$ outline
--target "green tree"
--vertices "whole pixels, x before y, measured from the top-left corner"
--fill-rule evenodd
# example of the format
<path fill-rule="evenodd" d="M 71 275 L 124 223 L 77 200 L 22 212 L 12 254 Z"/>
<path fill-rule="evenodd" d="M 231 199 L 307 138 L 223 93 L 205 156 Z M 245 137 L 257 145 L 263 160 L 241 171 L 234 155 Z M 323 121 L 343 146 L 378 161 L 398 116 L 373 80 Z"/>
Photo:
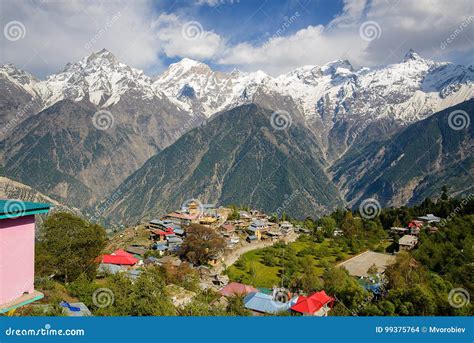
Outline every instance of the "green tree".
<path fill-rule="evenodd" d="M 53 272 L 58 279 L 68 282 L 75 280 L 83 273 L 90 278 L 96 276 L 97 265 L 94 261 L 104 248 L 106 243 L 106 234 L 104 229 L 100 226 L 96 224 L 90 223 L 70 213 L 58 212 L 48 217 L 43 223 L 37 245 L 37 264 L 39 272 Z"/>
<path fill-rule="evenodd" d="M 193 224 L 186 229 L 186 236 L 181 247 L 181 255 L 190 262 L 196 265 L 203 265 L 208 263 L 210 259 L 215 257 L 224 251 L 225 245 L 225 240 L 213 229 L 203 225 Z"/>

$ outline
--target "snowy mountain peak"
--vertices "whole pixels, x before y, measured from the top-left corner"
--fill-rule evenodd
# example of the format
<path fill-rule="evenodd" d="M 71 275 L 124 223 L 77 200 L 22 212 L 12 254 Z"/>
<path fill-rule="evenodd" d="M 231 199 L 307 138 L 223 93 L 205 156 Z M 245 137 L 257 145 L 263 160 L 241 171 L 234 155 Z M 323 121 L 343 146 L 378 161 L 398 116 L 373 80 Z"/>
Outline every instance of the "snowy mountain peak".
<path fill-rule="evenodd" d="M 329 71 L 330 72 L 334 72 L 338 70 L 339 69 L 345 69 L 351 72 L 353 71 L 353 68 L 351 64 L 348 60 L 335 60 L 337 61 L 330 62 L 326 64 L 321 68 L 323 72 Z"/>
<path fill-rule="evenodd" d="M 108 63 L 113 64 L 118 63 L 117 59 L 116 58 L 112 53 L 105 49 L 103 49 L 99 51 L 90 55 L 82 60 L 83 64 L 97 63 Z"/>
<path fill-rule="evenodd" d="M 412 49 L 410 48 L 408 52 L 405 55 L 403 61 L 406 62 L 413 60 L 413 61 L 418 60 L 424 60 L 423 58 Z"/>

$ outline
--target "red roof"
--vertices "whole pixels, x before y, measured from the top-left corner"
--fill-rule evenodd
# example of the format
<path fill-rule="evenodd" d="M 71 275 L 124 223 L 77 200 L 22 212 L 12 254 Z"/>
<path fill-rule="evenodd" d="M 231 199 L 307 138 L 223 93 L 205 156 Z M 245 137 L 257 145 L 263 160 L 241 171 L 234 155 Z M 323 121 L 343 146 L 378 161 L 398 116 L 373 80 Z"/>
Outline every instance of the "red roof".
<path fill-rule="evenodd" d="M 120 265 L 133 265 L 135 264 L 140 260 L 136 258 L 131 254 L 121 249 L 119 249 L 117 250 L 111 254 L 106 254 L 102 256 L 102 263 L 106 263 Z"/>
<path fill-rule="evenodd" d="M 170 235 L 174 234 L 174 232 L 172 228 L 167 228 L 166 231 L 165 231 L 158 229 L 152 230 L 153 233 L 157 235 Z"/>
<path fill-rule="evenodd" d="M 326 294 L 323 289 L 322 291 L 315 293 L 308 297 L 302 296 L 298 297 L 297 303 L 290 308 L 297 312 L 305 314 L 305 313 L 309 313 L 313 314 L 319 310 L 325 305 L 335 300 Z"/>
<path fill-rule="evenodd" d="M 219 291 L 220 294 L 224 296 L 246 295 L 253 292 L 257 292 L 259 291 L 255 288 L 251 286 L 235 282 L 231 282 Z"/>
<path fill-rule="evenodd" d="M 416 227 L 421 227 L 423 226 L 423 222 L 416 220 L 414 220 L 410 222 L 408 226 L 411 228 Z"/>

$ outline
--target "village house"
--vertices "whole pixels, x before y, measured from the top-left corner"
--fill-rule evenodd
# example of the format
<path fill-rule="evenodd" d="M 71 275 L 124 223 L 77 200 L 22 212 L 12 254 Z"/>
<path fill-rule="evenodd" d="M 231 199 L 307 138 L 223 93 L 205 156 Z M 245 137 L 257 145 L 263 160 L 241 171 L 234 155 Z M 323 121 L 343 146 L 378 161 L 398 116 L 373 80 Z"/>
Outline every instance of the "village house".
<path fill-rule="evenodd" d="M 222 235 L 226 237 L 228 237 L 232 235 L 235 231 L 235 226 L 232 224 L 228 223 L 224 223 L 224 224 L 220 226 L 219 230 Z"/>
<path fill-rule="evenodd" d="M 194 220 L 198 219 L 198 214 L 196 213 L 191 214 L 189 213 L 185 213 L 177 211 L 166 214 L 162 219 L 163 221 L 167 221 L 172 223 L 177 224 L 183 227 L 186 227 L 190 225 Z"/>
<path fill-rule="evenodd" d="M 391 227 L 390 230 L 390 232 L 396 235 L 401 236 L 407 234 L 409 230 L 408 228 L 400 227 Z"/>
<path fill-rule="evenodd" d="M 173 229 L 171 228 L 166 228 L 165 230 L 159 229 L 157 229 L 151 230 L 150 234 L 150 238 L 155 242 L 166 242 L 168 236 L 175 236 L 175 233 Z"/>
<path fill-rule="evenodd" d="M 125 249 L 125 251 L 133 255 L 143 257 L 145 253 L 147 250 L 144 246 L 135 244 L 132 244 Z"/>
<path fill-rule="evenodd" d="M 439 223 L 441 220 L 441 218 L 433 215 L 431 213 L 424 216 L 418 217 L 419 220 L 429 223 L 429 224 L 434 223 Z"/>
<path fill-rule="evenodd" d="M 111 254 L 105 254 L 100 257 L 99 260 L 102 264 L 109 264 L 121 266 L 124 268 L 128 268 L 133 266 L 137 264 L 140 260 L 122 249 L 118 249 Z"/>
<path fill-rule="evenodd" d="M 335 300 L 335 299 L 327 295 L 324 290 L 323 290 L 307 297 L 305 296 L 299 296 L 295 304 L 291 308 L 292 311 L 305 316 L 327 316 L 329 311 L 330 311 Z"/>
<path fill-rule="evenodd" d="M 239 211 L 239 216 L 241 220 L 246 220 L 246 219 L 250 220 L 252 217 L 250 213 L 246 211 Z"/>
<path fill-rule="evenodd" d="M 35 274 L 34 269 L 35 247 L 35 215 L 47 213 L 51 207 L 49 204 L 40 203 L 24 202 L 16 200 L 0 200 L 0 240 L 1 244 L 0 253 L 0 313 L 12 311 L 19 307 L 43 298 L 43 294 L 34 290 L 34 282 Z"/>
<path fill-rule="evenodd" d="M 283 221 L 279 223 L 280 231 L 281 231 L 283 235 L 287 236 L 293 233 L 294 233 L 294 229 L 293 224 L 287 221 Z"/>
<path fill-rule="evenodd" d="M 293 298 L 286 302 L 281 302 L 274 299 L 273 295 L 267 294 L 260 292 L 254 292 L 247 294 L 244 299 L 244 307 L 252 311 L 253 315 L 259 316 L 267 314 L 275 315 L 280 313 L 289 311 L 292 306 L 296 304 L 298 297 Z"/>
<path fill-rule="evenodd" d="M 254 219 L 250 225 L 247 229 L 251 236 L 255 236 L 258 240 L 262 239 L 262 233 L 267 230 L 267 222 L 259 219 Z"/>
<path fill-rule="evenodd" d="M 420 230 L 423 226 L 423 222 L 418 220 L 413 220 L 408 224 L 409 234 L 412 235 L 418 235 L 420 232 Z"/>
<path fill-rule="evenodd" d="M 405 235 L 401 238 L 400 238 L 398 242 L 400 251 L 406 251 L 411 250 L 417 245 L 418 239 L 416 236 L 412 235 Z"/>
<path fill-rule="evenodd" d="M 158 252 L 159 255 L 162 256 L 166 253 L 165 252 L 169 250 L 168 245 L 167 247 L 166 243 L 154 243 L 153 245 L 152 243 L 151 249 Z"/>

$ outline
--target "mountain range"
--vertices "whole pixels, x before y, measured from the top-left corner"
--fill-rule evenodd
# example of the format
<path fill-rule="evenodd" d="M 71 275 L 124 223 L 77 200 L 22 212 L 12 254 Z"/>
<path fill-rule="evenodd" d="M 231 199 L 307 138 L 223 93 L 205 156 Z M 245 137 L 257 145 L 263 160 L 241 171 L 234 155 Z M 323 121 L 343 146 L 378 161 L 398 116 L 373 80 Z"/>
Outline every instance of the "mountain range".
<path fill-rule="evenodd" d="M 169 66 L 161 75 L 151 77 L 118 61 L 113 54 L 104 49 L 65 67 L 63 71 L 40 80 L 10 64 L 0 67 L 0 109 L 2 174 L 71 206 L 90 212 L 120 190 L 121 196 L 107 205 L 106 215 L 113 219 L 132 222 L 173 208 L 190 197 L 221 204 L 236 203 L 252 205 L 270 212 L 276 210 L 291 194 L 298 193 L 286 210 L 296 216 L 317 215 L 343 204 L 354 205 L 365 197 L 379 195 L 383 205 L 419 202 L 423 196 L 433 195 L 440 182 L 454 182 L 456 176 L 462 174 L 472 184 L 471 169 L 472 126 L 458 131 L 446 127 L 446 109 L 467 106 L 469 117 L 472 113 L 472 103 L 468 101 L 474 94 L 474 68 L 423 59 L 411 49 L 400 63 L 374 68 L 354 69 L 347 60 L 338 60 L 322 66 L 305 66 L 275 78 L 260 71 L 248 73 L 235 70 L 229 73 L 212 70 L 208 65 L 186 58 Z M 398 180 L 400 187 L 389 190 L 390 179 L 407 168 L 408 159 L 437 146 L 439 152 L 411 177 Z M 446 146 L 457 133 L 460 140 L 454 148 Z M 284 126 L 282 131 L 273 121 L 275 113 Z M 459 192 L 465 192 L 467 188 L 458 182 L 454 188 Z M 432 137 L 423 141 L 425 124 Z M 400 151 L 415 150 L 400 157 Z"/>

